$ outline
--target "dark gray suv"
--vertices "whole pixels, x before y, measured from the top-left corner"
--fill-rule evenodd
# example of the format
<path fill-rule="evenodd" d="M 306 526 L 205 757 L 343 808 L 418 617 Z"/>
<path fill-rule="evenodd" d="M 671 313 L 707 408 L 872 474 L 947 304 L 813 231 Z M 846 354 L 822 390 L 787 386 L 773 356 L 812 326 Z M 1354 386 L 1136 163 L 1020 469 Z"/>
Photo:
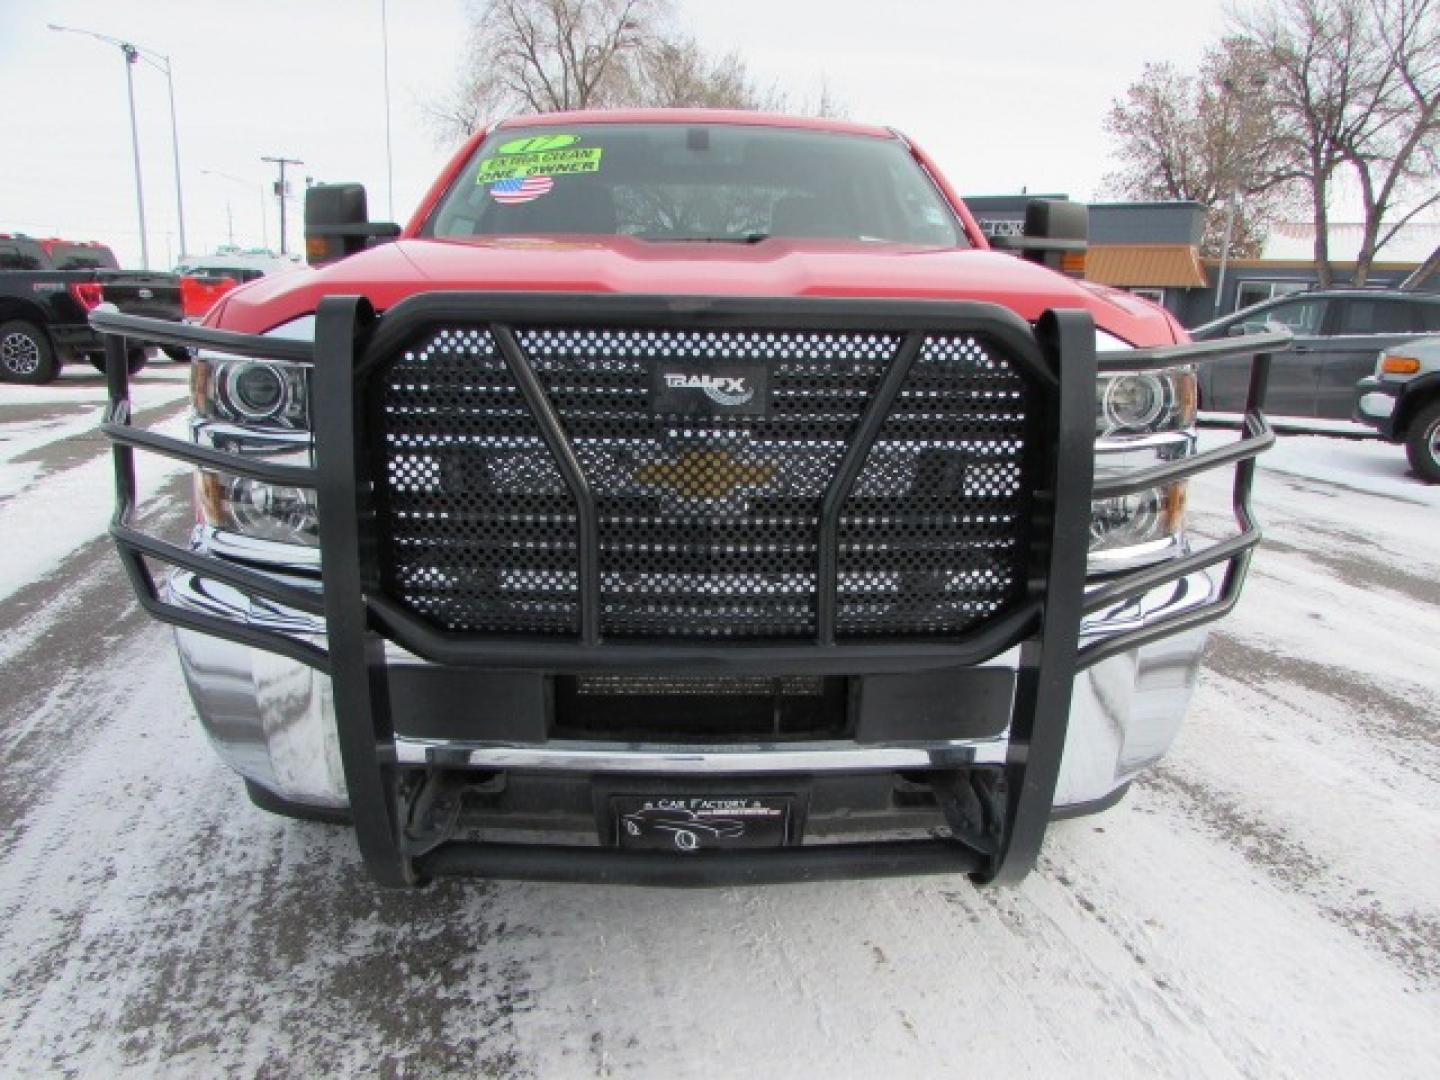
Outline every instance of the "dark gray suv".
<path fill-rule="evenodd" d="M 1280 324 L 1294 333 L 1294 350 L 1274 358 L 1266 404 L 1267 415 L 1347 420 L 1353 416 L 1357 381 L 1373 372 L 1380 350 L 1422 334 L 1440 332 L 1440 295 L 1380 290 L 1326 290 L 1290 295 L 1261 303 L 1191 330 L 1192 337 L 1199 341 L 1262 331 Z M 1200 408 L 1216 412 L 1242 412 L 1248 383 L 1248 361 L 1236 358 L 1204 366 L 1199 373 Z"/>

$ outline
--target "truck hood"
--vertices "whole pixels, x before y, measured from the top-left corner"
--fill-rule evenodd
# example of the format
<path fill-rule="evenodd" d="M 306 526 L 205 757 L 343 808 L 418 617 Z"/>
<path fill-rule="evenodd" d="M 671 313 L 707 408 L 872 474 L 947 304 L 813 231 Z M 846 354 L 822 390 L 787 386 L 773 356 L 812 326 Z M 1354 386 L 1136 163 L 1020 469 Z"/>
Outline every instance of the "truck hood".
<path fill-rule="evenodd" d="M 459 241 L 414 238 L 380 246 L 329 266 L 266 277 L 231 292 L 211 314 L 210 324 L 241 332 L 260 333 L 315 311 L 320 299 L 332 295 L 363 295 L 381 311 L 416 293 L 457 290 L 787 297 L 839 297 L 983 301 L 1001 305 L 1034 322 L 1046 309 L 1087 309 L 1100 328 L 1138 347 L 1176 342 L 1175 323 L 1157 306 L 1122 293 L 1092 287 L 1013 256 L 986 251 L 924 248 L 845 241 L 772 239 L 753 244 L 654 242 L 621 236 L 573 238 L 499 237 Z"/>

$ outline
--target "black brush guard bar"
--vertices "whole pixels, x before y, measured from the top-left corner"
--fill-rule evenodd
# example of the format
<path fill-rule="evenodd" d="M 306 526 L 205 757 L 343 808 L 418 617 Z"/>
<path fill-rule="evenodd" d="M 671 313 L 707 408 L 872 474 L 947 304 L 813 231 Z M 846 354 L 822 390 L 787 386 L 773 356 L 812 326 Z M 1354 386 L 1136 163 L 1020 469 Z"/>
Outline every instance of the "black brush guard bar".
<path fill-rule="evenodd" d="M 109 403 L 101 428 L 113 442 L 117 504 L 110 531 L 140 604 L 160 621 L 290 657 L 331 676 L 338 735 L 357 839 L 369 869 L 382 885 L 408 885 L 435 874 L 688 885 L 965 872 L 982 881 L 1015 881 L 1033 868 L 1050 816 L 1076 673 L 1099 660 L 1220 617 L 1235 606 L 1259 532 L 1249 505 L 1256 456 L 1275 441 L 1261 410 L 1271 354 L 1289 347 L 1287 333 L 1096 355 L 1091 317 L 1082 311 L 1048 311 L 1033 329 L 1004 308 L 969 302 L 437 293 L 407 299 L 380 318 L 362 297 L 331 297 L 319 305 L 314 343 L 203 328 L 103 311 L 92 312 L 91 324 L 105 336 Z M 984 855 L 953 840 L 828 845 L 683 857 L 602 849 L 447 842 L 415 859 L 404 854 L 384 655 L 385 638 L 434 663 L 564 670 L 687 667 L 743 672 L 869 673 L 970 665 L 1020 645 L 1020 662 L 1010 738 L 1004 835 L 997 855 Z M 899 332 L 904 338 L 822 500 L 817 567 L 818 634 L 813 642 L 770 645 L 654 644 L 604 641 L 599 631 L 598 530 L 593 496 L 567 436 L 515 339 L 514 327 L 527 325 L 642 328 L 867 330 Z M 581 631 L 576 642 L 528 641 L 439 633 L 371 588 L 378 575 L 367 532 L 369 480 L 360 389 L 375 369 L 424 329 L 459 324 L 488 328 L 576 502 L 581 584 Z M 837 644 L 835 578 L 840 512 L 927 333 L 980 332 L 1000 344 L 1029 377 L 1044 417 L 1045 447 L 1037 566 L 1026 603 L 954 642 Z M 132 427 L 126 350 L 149 343 L 232 356 L 312 363 L 315 466 L 256 460 Z M 258 481 L 318 491 L 323 589 L 298 588 L 254 569 L 157 539 L 136 528 L 135 450 L 144 450 Z M 1094 385 L 1097 372 L 1148 371 L 1239 356 L 1253 357 L 1243 435 L 1226 447 L 1097 483 L 1094 479 Z M 1239 534 L 1196 553 L 1116 577 L 1085 591 L 1091 499 L 1134 493 L 1227 464 L 1234 465 L 1233 506 Z M 149 562 L 175 566 L 326 620 L 326 645 L 180 607 L 162 598 Z M 1080 646 L 1081 618 L 1223 562 L 1225 579 L 1215 601 L 1133 630 Z"/>

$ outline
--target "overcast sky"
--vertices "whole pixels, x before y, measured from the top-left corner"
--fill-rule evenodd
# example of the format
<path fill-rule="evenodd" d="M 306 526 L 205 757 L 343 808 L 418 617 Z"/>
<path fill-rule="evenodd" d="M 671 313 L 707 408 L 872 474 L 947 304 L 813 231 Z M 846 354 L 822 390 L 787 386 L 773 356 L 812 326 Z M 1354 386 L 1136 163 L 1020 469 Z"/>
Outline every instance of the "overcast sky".
<path fill-rule="evenodd" d="M 263 196 L 269 242 L 278 245 L 273 167 L 259 162 L 264 154 L 304 159 L 298 176 L 365 182 L 373 218 L 387 215 L 380 0 L 0 0 L 0 100 L 6 103 L 0 193 L 0 229 L 111 242 L 126 265 L 139 265 L 139 247 L 123 64 L 119 49 L 83 36 L 47 31 L 49 21 L 129 39 L 173 59 L 187 231 L 191 252 L 209 251 L 227 239 L 227 202 L 238 244 L 259 245 Z M 1143 0 L 966 3 L 961 0 L 783 0 L 680 0 L 678 16 L 714 51 L 739 50 L 757 76 L 802 98 L 817 94 L 823 78 L 856 119 L 896 126 L 933 153 L 962 193 L 1059 192 L 1089 199 L 1111 166 L 1100 122 L 1109 104 L 1151 59 L 1190 65 L 1225 26 L 1222 0 L 1194 0 L 1182 5 Z M 465 42 L 467 0 L 388 0 L 394 159 L 394 213 L 403 222 L 453 148 L 436 146 L 419 108 L 451 84 Z M 142 64 L 134 74 L 152 268 L 168 268 L 179 256 L 166 82 L 162 73 Z M 297 201 L 289 225 L 292 250 L 300 242 Z"/>

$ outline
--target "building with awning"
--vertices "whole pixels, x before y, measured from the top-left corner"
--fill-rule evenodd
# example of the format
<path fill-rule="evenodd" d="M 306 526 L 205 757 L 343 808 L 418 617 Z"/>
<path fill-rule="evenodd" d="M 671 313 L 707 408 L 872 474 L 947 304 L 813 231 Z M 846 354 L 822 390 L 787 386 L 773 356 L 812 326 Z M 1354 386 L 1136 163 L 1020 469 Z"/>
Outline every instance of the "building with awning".
<path fill-rule="evenodd" d="M 1094 203 L 1089 206 L 1089 245 L 1085 257 L 1085 279 L 1129 291 L 1161 304 L 1182 318 L 1187 294 L 1210 286 L 1198 246 L 1204 229 L 1205 207 L 1196 201 Z M 1026 205 L 1032 198 L 1066 198 L 1062 195 L 974 196 L 965 200 L 988 236 L 1020 235 Z"/>
<path fill-rule="evenodd" d="M 1316 287 L 1317 276 L 1310 255 L 1314 241 L 1314 225 L 1282 222 L 1273 226 L 1261 258 L 1229 259 L 1221 283 L 1218 260 L 1200 255 L 1206 207 L 1195 201 L 1093 203 L 1089 207 L 1089 245 L 1085 255 L 1085 279 L 1143 296 L 1164 306 L 1185 326 L 1192 327 L 1263 300 Z M 1431 253 L 1440 248 L 1440 222 L 1411 222 L 1404 225 L 1371 268 L 1367 284 L 1373 287 L 1396 287 Z M 1025 208 L 1031 199 L 1064 199 L 1065 195 L 1022 195 L 967 197 L 966 202 L 988 236 L 1019 236 L 1023 231 Z M 1330 231 L 1334 281 L 1339 287 L 1351 280 L 1361 227 L 1352 223 L 1334 223 Z M 1419 286 L 1428 291 L 1440 290 L 1440 274 Z"/>
<path fill-rule="evenodd" d="M 1166 289 L 1188 289 L 1205 288 L 1209 283 L 1197 247 L 1185 244 L 1099 244 L 1091 243 L 1086 254 L 1086 279 L 1126 289 L 1160 292 Z"/>

